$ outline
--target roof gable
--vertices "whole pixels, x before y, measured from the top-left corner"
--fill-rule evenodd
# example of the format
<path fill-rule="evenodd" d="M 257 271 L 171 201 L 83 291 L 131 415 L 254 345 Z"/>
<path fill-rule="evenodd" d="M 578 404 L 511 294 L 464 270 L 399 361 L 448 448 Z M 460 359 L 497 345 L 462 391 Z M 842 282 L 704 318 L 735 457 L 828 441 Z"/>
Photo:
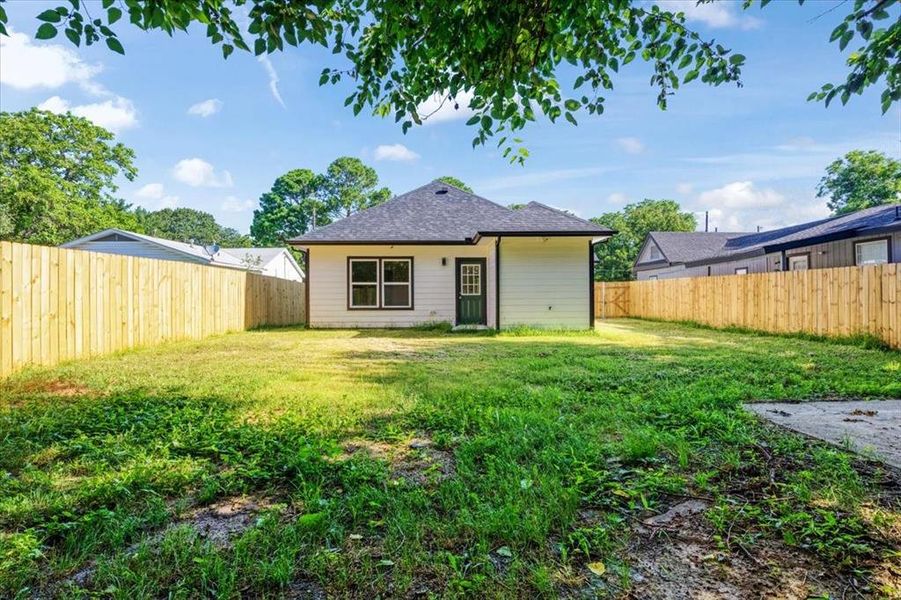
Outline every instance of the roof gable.
<path fill-rule="evenodd" d="M 552 234 L 611 235 L 612 231 L 559 210 L 534 202 L 519 210 L 514 210 L 437 180 L 396 197 L 380 205 L 360 211 L 340 220 L 290 240 L 293 244 L 323 243 L 470 243 L 483 233 L 545 233 Z"/>

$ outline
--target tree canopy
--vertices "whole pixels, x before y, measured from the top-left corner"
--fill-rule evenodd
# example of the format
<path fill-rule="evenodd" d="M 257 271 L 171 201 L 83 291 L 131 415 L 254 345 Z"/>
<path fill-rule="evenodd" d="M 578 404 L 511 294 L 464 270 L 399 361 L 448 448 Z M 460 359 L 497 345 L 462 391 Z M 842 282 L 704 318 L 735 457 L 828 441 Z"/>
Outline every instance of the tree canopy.
<path fill-rule="evenodd" d="M 226 58 L 238 48 L 259 55 L 306 43 L 329 47 L 347 64 L 322 69 L 320 84 L 348 81 L 354 86 L 345 103 L 357 114 L 364 109 L 395 119 L 405 130 L 426 120 L 444 104 L 473 113 L 467 123 L 475 129 L 473 144 L 485 144 L 493 135 L 509 160 L 522 162 L 529 153 L 514 134 L 542 114 L 553 122 L 562 118 L 575 125 L 579 111 L 600 115 L 620 69 L 638 58 L 654 68 L 650 83 L 656 89 L 658 106 L 665 110 L 668 99 L 679 87 L 696 79 L 709 85 L 741 84 L 741 70 L 746 57 L 688 28 L 684 14 L 652 4 L 620 0 L 533 3 L 490 0 L 450 2 L 443 0 L 321 0 L 286 2 L 267 0 L 102 0 L 101 9 L 92 14 L 87 2 L 68 0 L 68 4 L 40 12 L 37 39 L 53 39 L 61 30 L 74 45 L 104 42 L 111 51 L 125 53 L 116 31 L 125 11 L 130 24 L 142 30 L 185 31 L 194 23 L 204 26 L 211 43 L 218 45 Z M 830 38 L 843 51 L 856 39 L 861 46 L 848 56 L 846 80 L 813 92 L 808 99 L 830 103 L 836 96 L 843 102 L 882 82 L 882 112 L 901 98 L 901 21 L 891 22 L 888 9 L 899 0 L 854 0 Z M 561 84 L 559 66 L 569 63 L 576 73 Z M 743 9 L 769 4 L 769 0 L 743 0 Z M 0 33 L 5 33 L 6 14 L 0 5 Z"/>
<path fill-rule="evenodd" d="M 260 197 L 260 208 L 255 211 L 250 233 L 259 245 L 280 245 L 287 239 L 300 235 L 311 229 L 314 224 L 322 226 L 366 208 L 385 202 L 392 195 L 388 188 L 378 186 L 378 176 L 374 169 L 351 157 L 339 157 L 328 166 L 325 173 L 317 174 L 308 169 L 294 169 L 277 178 L 271 189 Z"/>
<path fill-rule="evenodd" d="M 817 197 L 827 199 L 827 204 L 834 214 L 839 215 L 885 204 L 901 203 L 901 162 L 877 151 L 854 150 L 829 165 L 817 188 Z"/>
<path fill-rule="evenodd" d="M 137 211 L 139 223 L 144 233 L 161 238 L 184 242 L 193 241 L 198 244 L 207 245 L 216 243 L 223 247 L 248 247 L 252 245 L 249 237 L 240 233 L 233 229 L 219 225 L 212 214 L 195 209 L 181 207 L 163 209 L 153 212 Z"/>
<path fill-rule="evenodd" d="M 438 180 L 451 185 L 457 188 L 469 193 L 473 193 L 473 189 L 461 180 L 453 176 L 446 175 L 441 177 L 437 178 Z"/>
<path fill-rule="evenodd" d="M 648 233 L 652 231 L 694 231 L 697 226 L 696 216 L 689 212 L 683 212 L 677 201 L 646 199 L 638 203 L 628 204 L 621 211 L 606 213 L 590 220 L 596 223 L 615 230 L 619 233 L 605 242 L 596 246 L 595 279 L 611 281 L 632 279 L 632 266 Z"/>
<path fill-rule="evenodd" d="M 120 143 L 115 143 L 113 134 L 83 118 L 67 114 L 60 115 L 32 109 L 24 112 L 0 114 L 0 235 L 5 239 L 40 244 L 56 245 L 110 227 L 133 229 L 138 227 L 136 216 L 125 202 L 115 196 L 117 176 L 133 181 L 137 173 L 133 163 L 135 152 Z"/>

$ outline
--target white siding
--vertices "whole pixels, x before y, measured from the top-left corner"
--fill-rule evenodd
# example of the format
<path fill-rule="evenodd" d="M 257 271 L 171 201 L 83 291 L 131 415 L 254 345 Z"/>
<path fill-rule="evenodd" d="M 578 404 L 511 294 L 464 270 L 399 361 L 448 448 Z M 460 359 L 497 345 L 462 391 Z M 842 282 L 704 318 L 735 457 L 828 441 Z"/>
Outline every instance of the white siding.
<path fill-rule="evenodd" d="M 200 259 L 193 259 L 185 254 L 173 251 L 160 246 L 143 241 L 87 241 L 74 246 L 66 246 L 70 248 L 95 252 L 159 259 L 202 264 L 208 264 L 208 262 Z"/>
<path fill-rule="evenodd" d="M 590 290 L 588 245 L 591 238 L 583 237 L 509 237 L 501 239 L 500 284 L 500 306 L 501 328 L 522 325 L 537 327 L 585 328 L 590 326 L 589 300 Z"/>
<path fill-rule="evenodd" d="M 480 257 L 486 259 L 487 322 L 490 327 L 494 327 L 494 239 L 483 239 L 478 245 L 432 245 L 314 246 L 310 247 L 309 279 L 310 323 L 311 327 L 404 327 L 437 322 L 455 322 L 456 294 L 455 257 Z M 361 257 L 385 257 L 390 256 L 413 257 L 413 310 L 347 310 L 347 260 L 348 256 Z M 441 264 L 442 258 L 446 258 L 446 265 Z"/>
<path fill-rule="evenodd" d="M 303 281 L 302 275 L 293 264 L 287 255 L 287 250 L 271 260 L 270 262 L 263 266 L 261 272 L 265 275 L 296 281 Z"/>

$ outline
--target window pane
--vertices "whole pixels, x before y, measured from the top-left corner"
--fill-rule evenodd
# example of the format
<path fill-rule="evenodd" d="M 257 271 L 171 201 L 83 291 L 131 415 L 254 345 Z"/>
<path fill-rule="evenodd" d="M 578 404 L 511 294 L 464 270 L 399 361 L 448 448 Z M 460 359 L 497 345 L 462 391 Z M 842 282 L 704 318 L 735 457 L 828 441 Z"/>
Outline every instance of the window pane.
<path fill-rule="evenodd" d="M 353 260 L 351 263 L 351 276 L 352 282 L 358 283 L 363 282 L 368 282 L 375 283 L 377 280 L 377 268 L 378 262 L 375 260 Z"/>
<path fill-rule="evenodd" d="M 410 283 L 410 262 L 406 260 L 401 261 L 395 260 L 383 260 L 383 282 L 397 282 Z"/>
<path fill-rule="evenodd" d="M 880 264 L 888 262 L 888 247 L 886 239 L 877 241 L 862 243 L 856 245 L 857 261 L 857 265 Z"/>
<path fill-rule="evenodd" d="M 410 286 L 406 284 L 393 284 L 395 285 L 386 284 L 384 287 L 384 295 L 383 302 L 385 307 L 406 307 L 410 305 Z"/>
<path fill-rule="evenodd" d="M 377 286 L 374 284 L 370 285 L 352 285 L 352 298 L 351 307 L 373 307 L 377 306 Z"/>

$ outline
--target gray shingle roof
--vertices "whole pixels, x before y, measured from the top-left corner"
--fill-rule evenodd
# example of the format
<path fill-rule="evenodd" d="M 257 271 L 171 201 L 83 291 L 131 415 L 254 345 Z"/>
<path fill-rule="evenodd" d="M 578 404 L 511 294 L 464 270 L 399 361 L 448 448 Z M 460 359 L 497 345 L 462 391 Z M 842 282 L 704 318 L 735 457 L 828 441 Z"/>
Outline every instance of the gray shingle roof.
<path fill-rule="evenodd" d="M 897 205 L 883 205 L 844 215 L 758 233 L 694 232 L 687 233 L 669 232 L 651 232 L 648 237 L 659 247 L 667 262 L 674 264 L 687 264 L 708 262 L 761 254 L 826 241 L 897 230 L 901 230 L 901 208 Z"/>
<path fill-rule="evenodd" d="M 518 210 L 510 209 L 437 180 L 426 185 L 395 197 L 385 203 L 353 214 L 345 218 L 290 240 L 291 244 L 387 242 L 467 243 L 480 234 L 513 233 L 547 233 L 551 235 L 611 235 L 612 231 L 559 210 L 534 202 Z"/>

